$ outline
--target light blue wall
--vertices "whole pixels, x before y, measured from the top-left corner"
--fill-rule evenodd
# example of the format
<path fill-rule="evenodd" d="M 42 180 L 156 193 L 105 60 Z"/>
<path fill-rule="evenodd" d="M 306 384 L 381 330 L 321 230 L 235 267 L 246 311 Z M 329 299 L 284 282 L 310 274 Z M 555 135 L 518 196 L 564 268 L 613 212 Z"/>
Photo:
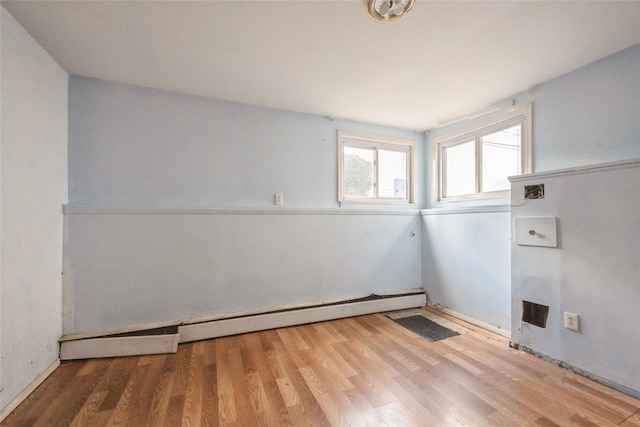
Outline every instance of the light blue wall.
<path fill-rule="evenodd" d="M 536 172 L 640 157 L 640 44 L 538 86 L 529 93 L 513 95 L 518 104 L 533 103 L 533 168 Z M 464 214 L 464 209 L 451 215 L 425 216 L 423 220 L 424 241 L 423 248 L 423 283 L 429 300 L 459 313 L 502 328 L 509 325 L 511 320 L 510 293 L 510 227 L 508 215 L 492 212 Z M 432 183 L 433 139 L 473 122 L 463 122 L 433 130 L 427 136 L 426 165 L 428 180 Z M 436 204 L 432 200 L 432 187 L 428 185 L 426 203 L 429 208 L 444 211 L 478 205 L 509 205 L 509 200 Z M 473 296 L 472 301 L 463 296 Z M 429 236 L 438 236 L 436 241 Z"/>
<path fill-rule="evenodd" d="M 533 102 L 533 162 L 534 172 L 538 172 L 640 157 L 640 44 L 541 85 L 528 94 L 519 96 L 518 103 Z"/>
<path fill-rule="evenodd" d="M 337 200 L 337 130 L 344 129 L 418 140 L 418 155 L 424 159 L 424 138 L 416 132 L 269 109 L 73 76 L 70 80 L 69 168 L 70 209 L 65 219 L 64 329 L 66 333 L 93 331 L 289 305 L 354 297 L 421 286 L 420 225 L 418 207 L 424 203 L 424 167 L 418 168 L 417 206 L 339 206 Z M 273 206 L 275 192 L 284 193 L 284 207 Z M 185 211 L 165 210 L 177 206 Z"/>
<path fill-rule="evenodd" d="M 167 206 L 250 207 L 272 206 L 274 193 L 283 193 L 286 207 L 337 207 L 337 130 L 344 129 L 418 140 L 418 156 L 424 157 L 422 135 L 415 132 L 252 106 L 80 77 L 72 76 L 70 80 L 70 123 L 69 176 L 70 204 L 110 206 Z M 417 207 L 424 205 L 424 169 L 418 170 Z"/>
<path fill-rule="evenodd" d="M 52 368 L 58 360 L 58 340 L 62 332 L 61 303 L 61 269 L 63 238 L 62 205 L 67 201 L 67 115 L 68 75 L 4 8 L 0 7 L 1 49 L 1 66 L 0 193 L 0 254 L 0 420 L 19 403 L 21 394 Z"/>
<path fill-rule="evenodd" d="M 531 91 L 512 95 L 517 104 L 533 103 L 533 173 L 564 168 L 640 157 L 640 44 L 622 51 L 535 87 Z M 465 121 L 429 131 L 426 137 L 426 174 L 430 183 L 432 179 L 433 139 L 487 118 L 483 117 L 472 121 Z M 427 207 L 462 206 L 469 203 L 436 204 L 433 200 L 433 189 L 429 184 L 426 188 L 427 196 L 425 200 Z"/>
<path fill-rule="evenodd" d="M 423 214 L 423 279 L 428 299 L 432 303 L 441 305 L 460 314 L 498 328 L 508 334 L 510 330 L 510 311 L 511 307 L 510 282 L 510 230 L 509 211 L 504 209 L 486 209 L 471 213 L 467 211 L 441 213 L 434 209 Z"/>
<path fill-rule="evenodd" d="M 370 294 L 420 287 L 420 255 L 419 222 L 417 214 L 399 215 L 378 214 L 370 215 L 328 211 L 282 211 L 266 210 L 237 211 L 230 212 L 213 210 L 164 213 L 156 211 L 90 214 L 72 213 L 66 216 L 67 241 L 65 247 L 65 332 L 86 332 L 256 310 L 296 304 L 362 297 Z M 411 231 L 419 235 L 411 238 Z"/>

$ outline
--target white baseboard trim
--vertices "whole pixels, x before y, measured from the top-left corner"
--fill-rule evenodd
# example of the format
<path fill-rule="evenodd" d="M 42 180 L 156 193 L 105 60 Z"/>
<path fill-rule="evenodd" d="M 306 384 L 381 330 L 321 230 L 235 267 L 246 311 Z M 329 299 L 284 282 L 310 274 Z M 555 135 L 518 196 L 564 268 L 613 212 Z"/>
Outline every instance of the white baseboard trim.
<path fill-rule="evenodd" d="M 426 303 L 426 294 L 420 294 L 408 295 L 363 301 L 271 313 L 185 325 L 179 327 L 180 342 L 188 342 L 208 339 L 244 333 L 330 320 L 373 313 L 419 307 L 423 307 Z"/>
<path fill-rule="evenodd" d="M 511 337 L 510 331 L 508 331 L 499 328 L 493 325 L 486 323 L 465 315 L 443 307 L 439 304 L 428 303 L 428 306 L 434 308 L 434 309 L 458 318 L 476 326 L 480 327 L 489 331 L 510 339 Z"/>
<path fill-rule="evenodd" d="M 0 409 L 0 423 L 14 410 L 50 375 L 51 375 L 60 364 L 60 359 L 57 359 L 49 366 L 31 383 L 21 392 L 5 407 Z"/>
<path fill-rule="evenodd" d="M 61 342 L 60 359 L 67 360 L 112 357 L 155 354 L 176 353 L 179 340 L 179 334 L 167 334 L 165 335 L 131 336 L 127 337 L 109 337 L 77 340 Z"/>

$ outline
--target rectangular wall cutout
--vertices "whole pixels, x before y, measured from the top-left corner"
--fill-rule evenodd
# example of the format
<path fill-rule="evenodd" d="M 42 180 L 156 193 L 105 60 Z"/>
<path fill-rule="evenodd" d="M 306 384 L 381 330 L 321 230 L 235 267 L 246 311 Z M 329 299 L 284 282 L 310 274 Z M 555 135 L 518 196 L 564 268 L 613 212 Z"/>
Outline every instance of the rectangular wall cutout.
<path fill-rule="evenodd" d="M 538 304 L 522 300 L 522 307 L 523 308 L 522 315 L 522 321 L 542 328 L 546 328 L 549 307 L 547 306 Z"/>
<path fill-rule="evenodd" d="M 539 184 L 535 185 L 525 185 L 524 189 L 524 198 L 527 199 L 540 199 L 544 198 L 544 184 Z"/>

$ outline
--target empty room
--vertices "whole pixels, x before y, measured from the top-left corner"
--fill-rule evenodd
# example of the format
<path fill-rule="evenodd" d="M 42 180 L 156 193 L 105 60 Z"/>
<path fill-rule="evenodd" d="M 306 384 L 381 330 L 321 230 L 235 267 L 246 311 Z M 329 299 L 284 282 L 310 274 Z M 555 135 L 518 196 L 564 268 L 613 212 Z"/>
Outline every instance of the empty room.
<path fill-rule="evenodd" d="M 0 426 L 390 426 L 640 426 L 640 1 L 432 1 L 428 0 L 70 1 L 0 0 Z"/>

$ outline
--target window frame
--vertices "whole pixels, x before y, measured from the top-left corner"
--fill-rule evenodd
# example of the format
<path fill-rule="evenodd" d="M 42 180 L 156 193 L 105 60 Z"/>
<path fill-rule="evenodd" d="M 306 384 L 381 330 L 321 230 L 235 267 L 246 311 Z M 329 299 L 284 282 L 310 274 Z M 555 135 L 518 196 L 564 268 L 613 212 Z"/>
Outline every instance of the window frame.
<path fill-rule="evenodd" d="M 338 203 L 361 204 L 415 204 L 415 173 L 416 141 L 407 139 L 398 138 L 348 131 L 338 131 Z M 344 151 L 345 147 L 361 148 L 374 150 L 374 196 L 369 198 L 346 198 L 344 192 Z M 407 184 L 406 193 L 407 197 L 402 199 L 396 198 L 387 198 L 378 196 L 378 173 L 377 150 L 381 149 L 389 151 L 403 152 L 407 152 L 406 172 Z"/>
<path fill-rule="evenodd" d="M 434 152 L 433 161 L 433 186 L 434 202 L 439 203 L 460 201 L 496 199 L 509 199 L 511 190 L 481 191 L 482 169 L 482 150 L 478 150 L 482 145 L 482 138 L 496 132 L 516 126 L 521 124 L 520 164 L 521 174 L 532 173 L 532 104 L 515 106 L 494 115 L 490 118 L 434 139 L 433 148 Z M 446 196 L 446 154 L 445 149 L 471 141 L 475 142 L 475 192 L 471 194 L 454 196 Z"/>

